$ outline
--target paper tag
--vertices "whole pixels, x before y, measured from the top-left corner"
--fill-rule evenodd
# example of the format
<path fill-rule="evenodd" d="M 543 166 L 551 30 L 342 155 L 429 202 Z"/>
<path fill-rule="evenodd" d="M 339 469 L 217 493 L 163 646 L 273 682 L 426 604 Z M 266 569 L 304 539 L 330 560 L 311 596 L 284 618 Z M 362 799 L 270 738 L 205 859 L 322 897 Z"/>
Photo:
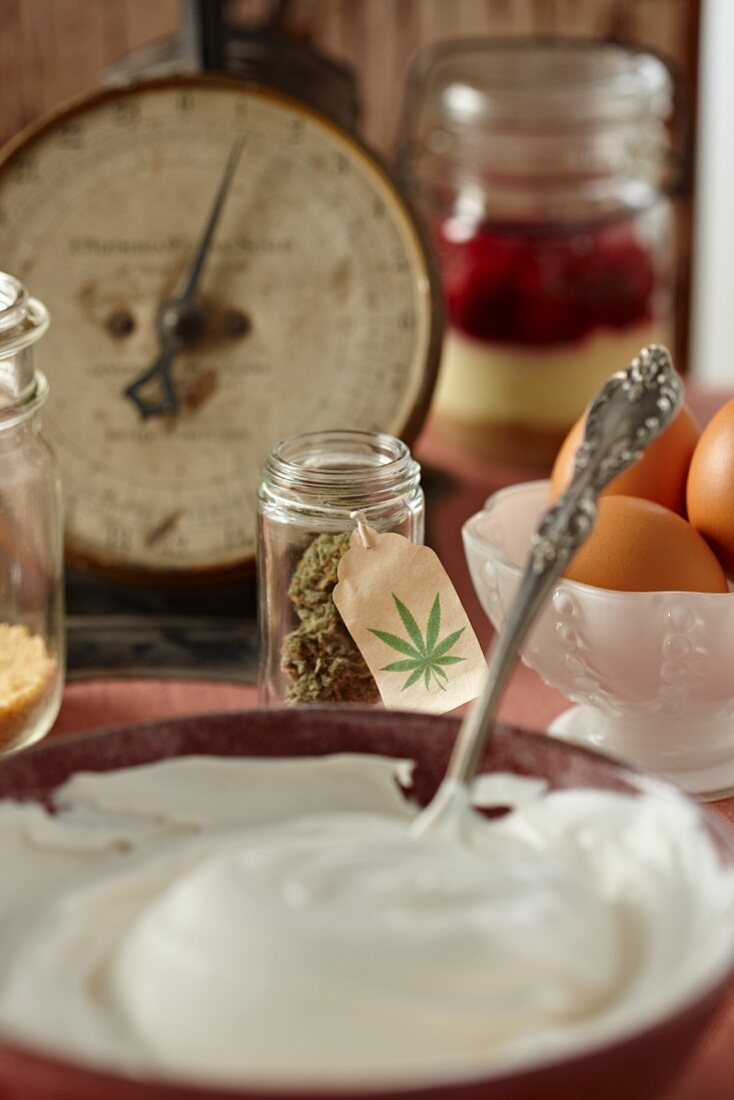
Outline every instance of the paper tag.
<path fill-rule="evenodd" d="M 333 601 L 376 682 L 383 702 L 389 707 L 441 714 L 477 697 L 486 678 L 486 660 L 456 592 L 437 555 L 428 547 L 413 545 L 406 537 L 394 533 L 380 534 L 362 524 L 351 536 L 350 547 L 338 565 L 338 583 L 333 592 Z"/>

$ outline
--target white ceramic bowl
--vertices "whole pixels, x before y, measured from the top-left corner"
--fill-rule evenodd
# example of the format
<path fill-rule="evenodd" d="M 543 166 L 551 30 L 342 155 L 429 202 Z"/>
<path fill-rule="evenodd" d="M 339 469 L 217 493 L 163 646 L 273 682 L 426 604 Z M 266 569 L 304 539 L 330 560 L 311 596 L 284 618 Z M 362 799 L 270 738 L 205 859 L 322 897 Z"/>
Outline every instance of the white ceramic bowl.
<path fill-rule="evenodd" d="M 577 743 L 601 749 L 662 774 L 701 798 L 712 799 L 734 793 L 734 595 L 679 592 L 630 593 L 610 591 L 564 580 L 557 585 L 523 649 L 522 660 L 576 704 L 553 722 L 548 732 Z M 498 492 L 463 527 L 464 546 L 473 582 L 485 610 L 496 629 L 501 629 L 520 581 L 532 533 L 548 501 L 548 481 L 523 483 Z"/>

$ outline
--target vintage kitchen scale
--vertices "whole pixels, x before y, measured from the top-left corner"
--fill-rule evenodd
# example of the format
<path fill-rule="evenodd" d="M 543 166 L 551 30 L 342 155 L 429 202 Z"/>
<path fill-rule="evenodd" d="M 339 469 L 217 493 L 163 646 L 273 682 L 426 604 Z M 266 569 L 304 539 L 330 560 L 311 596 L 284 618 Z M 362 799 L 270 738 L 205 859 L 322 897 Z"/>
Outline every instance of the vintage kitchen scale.
<path fill-rule="evenodd" d="M 21 133 L 0 154 L 0 236 L 3 268 L 17 275 L 50 309 L 53 325 L 37 356 L 51 387 L 45 422 L 58 452 L 65 498 L 71 669 L 174 665 L 215 672 L 252 668 L 253 624 L 241 625 L 245 610 L 253 611 L 253 595 L 241 579 L 254 569 L 255 495 L 259 466 L 271 445 L 282 436 L 334 426 L 383 430 L 412 440 L 426 411 L 436 372 L 440 338 L 439 283 L 409 204 L 386 170 L 351 132 L 356 96 L 348 74 L 278 29 L 285 4 L 277 4 L 268 25 L 248 31 L 228 25 L 223 4 L 186 3 L 182 37 L 115 68 L 117 83 L 66 105 Z"/>

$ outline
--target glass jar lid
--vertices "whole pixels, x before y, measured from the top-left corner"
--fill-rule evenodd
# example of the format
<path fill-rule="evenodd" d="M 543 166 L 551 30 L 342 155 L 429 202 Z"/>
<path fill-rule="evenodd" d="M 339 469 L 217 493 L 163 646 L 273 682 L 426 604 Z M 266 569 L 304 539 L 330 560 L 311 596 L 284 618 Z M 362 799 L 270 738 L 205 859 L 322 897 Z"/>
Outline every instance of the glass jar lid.
<path fill-rule="evenodd" d="M 667 119 L 672 112 L 673 84 L 669 70 L 658 57 L 643 50 L 607 43 L 521 40 L 499 41 L 474 40 L 447 44 L 421 60 L 414 79 L 429 78 L 423 108 L 450 128 L 477 127 L 545 128 L 549 125 L 562 129 L 583 121 L 601 123 L 649 118 Z"/>
<path fill-rule="evenodd" d="M 301 434 L 279 442 L 272 450 L 265 464 L 265 471 L 275 484 L 305 492 L 334 493 L 339 495 L 400 492 L 420 476 L 420 468 L 404 442 L 384 433 L 344 429 Z"/>
<path fill-rule="evenodd" d="M 260 495 L 293 507 L 301 507 L 348 517 L 352 509 L 371 509 L 420 491 L 420 466 L 404 442 L 386 434 L 355 430 L 332 430 L 304 434 L 279 442 L 271 451 L 263 467 Z"/>
<path fill-rule="evenodd" d="M 550 188 L 591 187 L 598 201 L 606 203 L 626 187 L 632 191 L 631 203 L 645 204 L 655 187 L 669 188 L 674 167 L 669 124 L 673 112 L 674 84 L 671 72 L 660 58 L 640 48 L 581 40 L 475 39 L 445 43 L 420 52 L 413 63 L 402 120 L 398 157 L 401 174 L 417 188 L 458 188 L 467 193 L 480 188 L 517 196 L 518 188 L 547 194 Z"/>
<path fill-rule="evenodd" d="M 46 307 L 39 301 L 30 297 L 24 285 L 16 278 L 0 271 L 0 415 L 12 410 L 36 397 L 39 387 L 39 377 L 34 370 L 32 356 L 29 349 L 47 330 L 50 318 Z M 41 387 L 45 389 L 45 382 L 41 382 Z"/>

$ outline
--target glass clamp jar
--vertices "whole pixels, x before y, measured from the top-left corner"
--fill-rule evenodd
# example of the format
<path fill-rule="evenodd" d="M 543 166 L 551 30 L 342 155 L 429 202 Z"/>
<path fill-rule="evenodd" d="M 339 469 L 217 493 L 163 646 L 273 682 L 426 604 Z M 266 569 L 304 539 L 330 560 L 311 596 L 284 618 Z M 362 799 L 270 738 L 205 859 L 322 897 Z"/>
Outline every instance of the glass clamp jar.
<path fill-rule="evenodd" d="M 375 704 L 380 699 L 376 684 L 339 615 L 331 596 L 337 581 L 337 566 L 356 527 L 354 514 L 361 511 L 367 524 L 380 532 L 397 532 L 420 545 L 424 536 L 424 498 L 420 481 L 420 468 L 403 442 L 384 434 L 359 431 L 324 431 L 298 436 L 276 444 L 262 469 L 258 498 L 258 578 L 261 651 L 260 660 L 260 700 L 262 704 L 339 703 Z"/>
<path fill-rule="evenodd" d="M 49 390 L 45 377 L 33 367 L 32 345 L 46 333 L 50 316 L 41 302 L 29 297 L 24 286 L 12 276 L 0 272 L 0 753 L 24 747 L 42 738 L 50 729 L 59 709 L 64 680 L 63 549 L 60 484 L 54 455 L 42 432 L 40 410 Z"/>
<path fill-rule="evenodd" d="M 433 411 L 440 432 L 468 448 L 497 458 L 548 463 L 572 423 L 608 376 L 628 363 L 644 344 L 669 343 L 672 337 L 673 245 L 672 190 L 678 173 L 669 126 L 673 105 L 673 79 L 658 57 L 633 47 L 585 41 L 477 40 L 442 44 L 418 54 L 408 86 L 398 154 L 399 169 L 428 221 L 441 264 L 448 323 Z"/>

